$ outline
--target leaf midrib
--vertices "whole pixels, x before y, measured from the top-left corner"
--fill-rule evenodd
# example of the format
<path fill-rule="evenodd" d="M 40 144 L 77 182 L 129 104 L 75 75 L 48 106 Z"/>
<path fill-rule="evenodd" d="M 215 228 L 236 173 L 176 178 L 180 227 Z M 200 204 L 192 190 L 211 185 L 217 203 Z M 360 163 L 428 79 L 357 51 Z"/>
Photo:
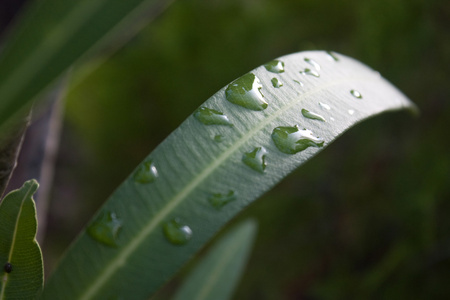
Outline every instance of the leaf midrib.
<path fill-rule="evenodd" d="M 258 132 L 268 125 L 274 120 L 278 118 L 281 114 L 299 102 L 305 97 L 318 92 L 329 87 L 341 84 L 346 82 L 365 81 L 372 80 L 377 77 L 368 76 L 364 77 L 350 77 L 343 80 L 335 81 L 311 90 L 302 94 L 295 98 L 282 108 L 265 118 L 246 134 L 242 135 L 236 142 L 236 143 L 226 150 L 220 155 L 196 177 L 182 189 L 179 193 L 174 196 L 160 212 L 152 218 L 148 224 L 143 229 L 112 261 L 96 278 L 90 288 L 87 288 L 80 298 L 84 300 L 91 299 L 120 267 L 124 265 L 127 259 L 139 246 L 172 211 L 198 186 L 223 163 L 239 149 Z M 325 141 L 324 147 L 327 143 Z"/>

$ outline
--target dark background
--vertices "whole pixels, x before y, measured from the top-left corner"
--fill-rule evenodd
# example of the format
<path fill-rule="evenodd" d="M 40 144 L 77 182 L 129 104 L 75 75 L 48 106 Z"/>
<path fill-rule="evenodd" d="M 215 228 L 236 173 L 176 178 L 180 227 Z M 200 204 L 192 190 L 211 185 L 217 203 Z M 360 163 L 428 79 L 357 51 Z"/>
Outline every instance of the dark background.
<path fill-rule="evenodd" d="M 96 210 L 139 162 L 204 101 L 235 78 L 278 56 L 305 50 L 332 50 L 355 58 L 376 69 L 416 103 L 421 111 L 419 118 L 404 112 L 389 113 L 364 122 L 347 132 L 328 148 L 296 171 L 237 218 L 255 217 L 260 223 L 259 234 L 247 269 L 234 299 L 448 299 L 450 295 L 450 166 L 449 143 L 450 85 L 450 4 L 448 0 L 420 1 L 416 0 L 328 1 L 309 0 L 299 1 L 278 0 L 216 1 L 183 0 L 175 2 L 127 45 L 86 76 L 85 72 L 94 68 L 102 58 L 91 60 L 74 71 L 66 105 L 66 115 L 57 166 L 44 253 L 48 274 L 59 256 Z M 177 284 L 177 279 L 166 290 Z"/>

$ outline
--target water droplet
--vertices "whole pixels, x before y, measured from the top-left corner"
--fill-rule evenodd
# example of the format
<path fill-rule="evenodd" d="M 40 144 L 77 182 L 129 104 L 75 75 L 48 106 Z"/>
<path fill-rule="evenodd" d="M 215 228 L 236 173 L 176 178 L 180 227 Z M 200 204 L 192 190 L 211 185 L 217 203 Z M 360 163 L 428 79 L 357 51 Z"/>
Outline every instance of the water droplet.
<path fill-rule="evenodd" d="M 192 231 L 190 227 L 184 224 L 177 218 L 165 223 L 163 226 L 163 230 L 164 234 L 170 243 L 177 245 L 182 245 L 187 243 L 192 237 Z"/>
<path fill-rule="evenodd" d="M 227 194 L 216 193 L 211 195 L 208 199 L 211 205 L 217 209 L 221 209 L 222 207 L 231 202 L 236 200 L 236 197 L 234 191 L 230 190 Z"/>
<path fill-rule="evenodd" d="M 313 60 L 308 58 L 304 58 L 304 61 L 308 63 L 314 67 L 317 71 L 320 71 L 321 67 L 320 66 L 317 62 Z"/>
<path fill-rule="evenodd" d="M 330 117 L 331 122 L 332 121 L 334 121 L 336 120 L 332 117 Z"/>
<path fill-rule="evenodd" d="M 308 68 L 305 68 L 303 72 L 302 70 L 300 73 L 306 75 L 308 75 L 316 77 L 320 77 L 320 74 L 317 72 Z"/>
<path fill-rule="evenodd" d="M 158 172 L 155 166 L 154 165 L 152 160 L 147 160 L 141 164 L 137 170 L 134 174 L 133 178 L 135 182 L 144 184 L 153 182 L 158 176 Z"/>
<path fill-rule="evenodd" d="M 218 134 L 219 135 L 215 135 L 213 139 L 215 142 L 219 143 L 223 141 L 224 139 L 224 137 L 222 135 Z"/>
<path fill-rule="evenodd" d="M 299 81 L 295 80 L 292 80 L 301 86 L 303 86 L 303 83 Z"/>
<path fill-rule="evenodd" d="M 350 92 L 355 98 L 362 99 L 362 97 L 361 93 L 355 90 L 351 90 Z"/>
<path fill-rule="evenodd" d="M 244 164 L 245 164 L 254 170 L 261 173 L 264 173 L 267 163 L 266 165 L 265 159 L 267 152 L 267 150 L 263 147 L 256 147 L 253 151 L 244 153 L 242 160 Z"/>
<path fill-rule="evenodd" d="M 252 73 L 248 73 L 229 84 L 225 92 L 226 96 L 226 99 L 230 102 L 255 111 L 261 111 L 267 108 L 268 106 L 267 102 L 263 98 L 263 96 L 260 90 L 262 86 L 258 77 L 257 77 Z"/>
<path fill-rule="evenodd" d="M 222 125 L 233 126 L 226 115 L 223 114 L 223 113 L 216 110 L 205 107 L 201 107 L 194 113 L 194 117 L 202 123 L 206 125 Z"/>
<path fill-rule="evenodd" d="M 302 109 L 301 112 L 303 116 L 310 119 L 319 120 L 324 122 L 326 121 L 325 118 L 320 115 L 309 111 L 305 109 Z"/>
<path fill-rule="evenodd" d="M 278 88 L 284 85 L 283 84 L 283 83 L 278 80 L 278 79 L 274 77 L 274 78 L 271 79 L 271 80 L 273 87 Z"/>
<path fill-rule="evenodd" d="M 102 212 L 98 217 L 89 227 L 87 230 L 90 236 L 99 242 L 112 247 L 117 247 L 117 242 L 118 234 L 122 226 L 122 220 L 118 219 L 115 213 L 111 212 Z"/>
<path fill-rule="evenodd" d="M 351 115 L 353 115 L 355 111 L 351 109 L 347 111 L 349 112 L 348 113 Z"/>
<path fill-rule="evenodd" d="M 279 60 L 272 60 L 264 65 L 265 69 L 273 73 L 282 73 L 285 71 L 284 68 L 284 62 L 283 62 Z"/>
<path fill-rule="evenodd" d="M 331 108 L 329 105 L 321 102 L 319 102 L 319 105 L 323 108 L 327 110 L 330 110 Z"/>
<path fill-rule="evenodd" d="M 294 154 L 304 150 L 309 147 L 322 147 L 324 143 L 323 139 L 313 135 L 312 131 L 305 129 L 300 130 L 297 125 L 293 127 L 277 127 L 273 130 L 272 134 L 272 138 L 276 146 L 281 152 L 289 154 Z"/>
<path fill-rule="evenodd" d="M 330 51 L 326 51 L 328 59 L 332 61 L 339 61 L 339 59 L 334 53 Z"/>
<path fill-rule="evenodd" d="M 11 273 L 12 271 L 12 264 L 8 262 L 4 265 L 4 271 L 7 273 Z"/>

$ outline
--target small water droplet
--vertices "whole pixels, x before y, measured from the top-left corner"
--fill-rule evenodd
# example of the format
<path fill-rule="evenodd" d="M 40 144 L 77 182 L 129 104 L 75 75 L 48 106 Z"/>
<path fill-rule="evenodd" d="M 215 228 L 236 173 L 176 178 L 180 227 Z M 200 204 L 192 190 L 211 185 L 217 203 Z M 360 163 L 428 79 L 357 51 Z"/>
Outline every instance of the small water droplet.
<path fill-rule="evenodd" d="M 4 271 L 7 273 L 11 273 L 12 271 L 12 264 L 8 262 L 4 265 Z"/>
<path fill-rule="evenodd" d="M 155 166 L 154 165 L 152 160 L 147 160 L 141 164 L 137 170 L 134 174 L 133 178 L 135 182 L 144 184 L 153 182 L 158 176 L 158 172 Z"/>
<path fill-rule="evenodd" d="M 320 74 L 317 72 L 308 68 L 305 68 L 304 71 L 299 72 L 301 73 L 301 74 L 313 76 L 318 78 L 319 76 L 320 78 Z"/>
<path fill-rule="evenodd" d="M 314 67 L 317 71 L 320 71 L 321 67 L 320 66 L 317 62 L 313 60 L 308 58 L 304 58 L 304 61 L 308 63 Z"/>
<path fill-rule="evenodd" d="M 164 234 L 170 243 L 177 245 L 181 245 L 186 244 L 192 237 L 192 233 L 193 235 L 191 228 L 187 225 L 182 223 L 180 219 L 176 218 L 166 223 L 163 226 L 163 230 Z"/>
<path fill-rule="evenodd" d="M 356 90 L 351 90 L 350 92 L 355 98 L 362 99 L 362 97 L 361 93 Z"/>
<path fill-rule="evenodd" d="M 224 136 L 223 136 L 219 134 L 218 134 L 214 136 L 213 139 L 215 142 L 219 143 L 223 141 L 224 140 Z"/>
<path fill-rule="evenodd" d="M 301 86 L 305 85 L 301 82 L 296 80 L 292 80 Z"/>
<path fill-rule="evenodd" d="M 294 154 L 304 150 L 310 147 L 322 147 L 325 141 L 321 138 L 313 135 L 312 131 L 305 129 L 300 130 L 297 125 L 293 127 L 277 127 L 273 130 L 272 134 L 272 138 L 277 148 L 282 152 L 288 154 Z"/>
<path fill-rule="evenodd" d="M 330 51 L 326 51 L 328 59 L 332 61 L 339 61 L 339 59 L 334 53 Z"/>
<path fill-rule="evenodd" d="M 108 246 L 115 247 L 117 246 L 117 240 L 119 232 L 122 227 L 122 220 L 118 219 L 115 213 L 107 211 L 109 212 L 102 212 L 97 218 L 89 227 L 87 230 L 88 234 L 97 241 L 102 243 Z"/>
<path fill-rule="evenodd" d="M 336 120 L 332 117 L 330 117 L 331 122 L 332 121 L 334 121 Z"/>
<path fill-rule="evenodd" d="M 327 110 L 330 110 L 331 108 L 329 105 L 321 102 L 319 102 L 319 105 L 323 108 Z"/>
<path fill-rule="evenodd" d="M 220 209 L 227 204 L 231 202 L 236 200 L 236 196 L 234 192 L 235 191 L 230 190 L 229 192 L 225 194 L 217 193 L 212 194 L 208 199 L 211 205 L 217 209 Z"/>
<path fill-rule="evenodd" d="M 284 71 L 284 62 L 283 62 L 279 60 L 272 60 L 264 65 L 264 66 L 269 72 L 276 73 L 283 73 Z"/>
<path fill-rule="evenodd" d="M 301 112 L 304 117 L 315 120 L 319 120 L 324 122 L 326 121 L 325 118 L 320 115 L 309 111 L 310 110 L 302 109 Z"/>
<path fill-rule="evenodd" d="M 268 104 L 263 98 L 263 96 L 260 90 L 262 86 L 258 77 L 257 77 L 252 73 L 248 73 L 229 84 L 225 92 L 226 96 L 226 99 L 230 102 L 255 111 L 261 111 L 267 108 Z"/>
<path fill-rule="evenodd" d="M 226 115 L 219 111 L 205 107 L 201 107 L 194 113 L 194 117 L 202 123 L 206 125 L 222 125 L 233 126 Z"/>
<path fill-rule="evenodd" d="M 274 77 L 274 78 L 271 79 L 271 80 L 273 87 L 278 88 L 284 85 L 283 84 L 283 83 L 278 80 L 278 79 Z"/>
<path fill-rule="evenodd" d="M 355 111 L 351 109 L 347 111 L 349 112 L 348 113 L 351 115 L 353 115 Z"/>
<path fill-rule="evenodd" d="M 244 164 L 245 164 L 254 170 L 261 173 L 264 173 L 267 164 L 266 163 L 265 159 L 267 152 L 267 150 L 263 147 L 255 147 L 253 151 L 244 153 L 242 160 Z"/>

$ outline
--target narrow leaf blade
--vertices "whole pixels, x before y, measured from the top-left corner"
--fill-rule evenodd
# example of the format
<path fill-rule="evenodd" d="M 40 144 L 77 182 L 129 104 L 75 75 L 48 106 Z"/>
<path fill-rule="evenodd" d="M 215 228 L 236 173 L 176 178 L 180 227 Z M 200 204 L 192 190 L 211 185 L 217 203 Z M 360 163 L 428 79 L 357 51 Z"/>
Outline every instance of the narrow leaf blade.
<path fill-rule="evenodd" d="M 296 53 L 279 58 L 280 63 L 259 67 L 223 88 L 206 102 L 147 157 L 143 163 L 116 191 L 96 216 L 91 226 L 98 232 L 120 222 L 121 230 L 109 231 L 110 247 L 94 236 L 82 233 L 63 259 L 44 289 L 44 298 L 50 299 L 69 296 L 73 299 L 96 299 L 122 295 L 128 299 L 144 299 L 154 292 L 166 281 L 231 218 L 301 164 L 316 154 L 351 126 L 367 118 L 385 111 L 415 107 L 406 97 L 376 72 L 353 59 L 340 55 L 319 51 Z M 303 108 L 309 116 L 316 114 L 322 117 L 310 118 L 302 114 Z M 276 78 L 283 84 L 272 85 L 272 78 Z"/>
<path fill-rule="evenodd" d="M 112 36 L 122 30 L 121 34 L 128 36 L 137 31 L 136 19 L 142 21 L 146 12 L 159 12 L 160 8 L 167 5 L 168 0 L 68 0 L 64 1 L 54 0 L 45 0 L 41 1 L 32 1 L 15 29 L 6 41 L 4 47 L 0 53 L 0 104 L 0 129 L 20 112 L 25 110 L 33 99 L 37 96 L 75 62 L 87 53 L 96 50 L 110 41 Z"/>
<path fill-rule="evenodd" d="M 245 264 L 248 258 L 254 238 L 256 234 L 256 223 L 253 221 L 247 221 L 240 224 L 217 242 L 202 259 L 188 277 L 179 290 L 173 300 L 197 299 L 195 300 L 226 300 L 230 298 L 244 269 Z"/>
<path fill-rule="evenodd" d="M 32 196 L 38 188 L 38 184 L 35 180 L 31 180 L 24 183 L 23 187 L 11 192 L 4 198 L 0 204 L 0 264 L 2 269 L 0 271 L 0 299 L 35 299 L 37 295 L 43 286 L 43 271 L 42 254 L 36 239 L 37 223 L 35 205 Z"/>

